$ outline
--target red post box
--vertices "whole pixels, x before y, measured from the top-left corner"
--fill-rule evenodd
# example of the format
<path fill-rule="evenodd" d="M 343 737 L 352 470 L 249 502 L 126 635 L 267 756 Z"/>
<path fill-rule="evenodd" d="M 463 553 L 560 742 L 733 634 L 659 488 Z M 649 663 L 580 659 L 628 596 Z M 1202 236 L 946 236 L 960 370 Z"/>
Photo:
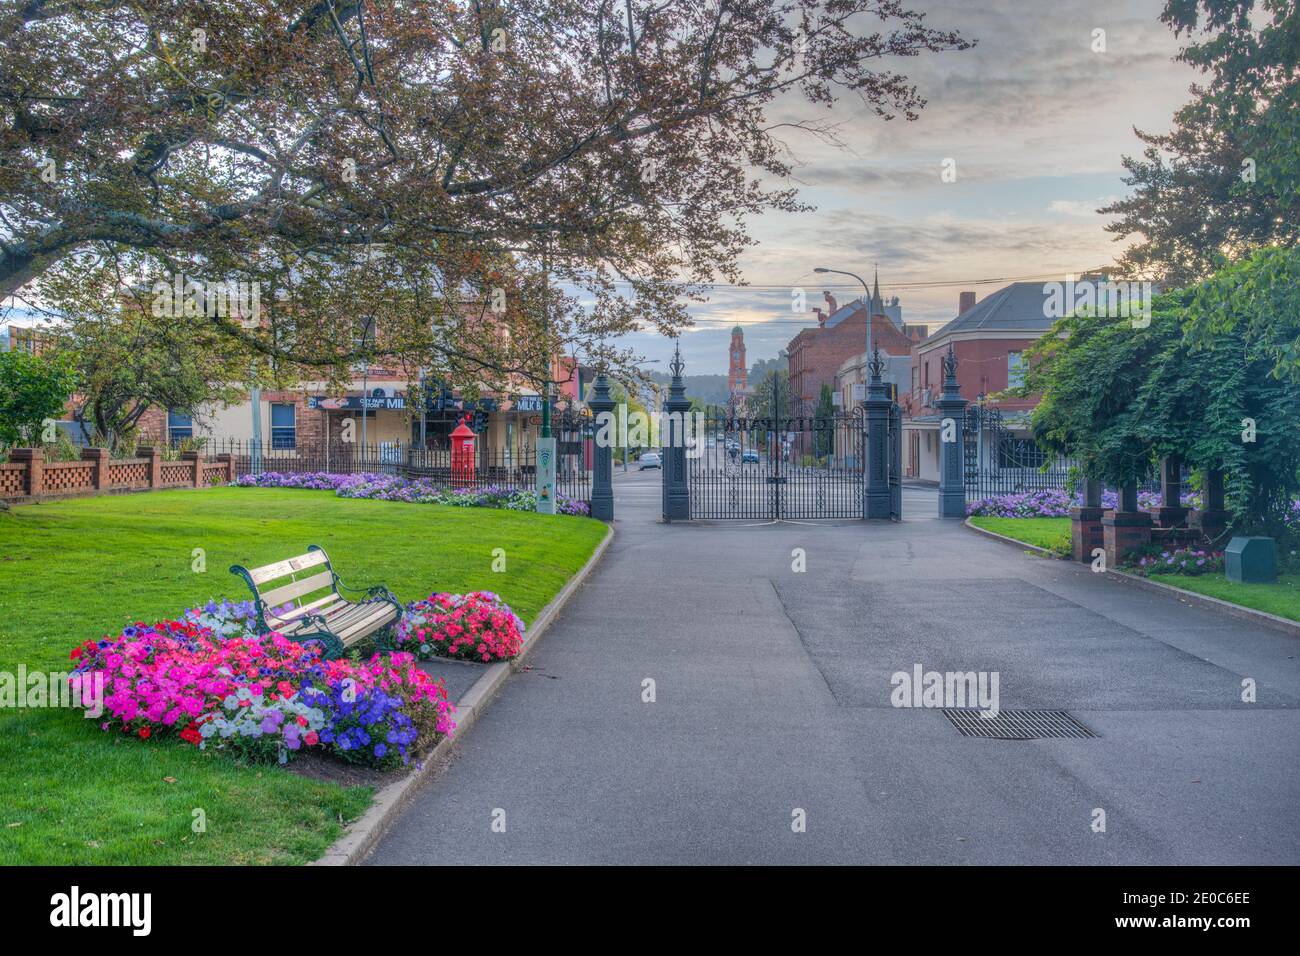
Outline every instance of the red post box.
<path fill-rule="evenodd" d="M 472 482 L 475 475 L 475 434 L 467 423 L 467 415 L 450 434 L 451 444 L 451 471 L 453 482 Z"/>

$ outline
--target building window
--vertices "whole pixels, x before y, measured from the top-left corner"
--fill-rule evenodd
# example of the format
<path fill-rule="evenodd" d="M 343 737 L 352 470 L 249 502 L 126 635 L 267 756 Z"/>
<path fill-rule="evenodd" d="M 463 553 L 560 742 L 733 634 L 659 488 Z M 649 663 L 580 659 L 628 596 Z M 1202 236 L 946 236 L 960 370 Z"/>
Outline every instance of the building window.
<path fill-rule="evenodd" d="M 293 449 L 296 445 L 296 428 L 295 405 L 291 404 L 271 404 L 271 434 L 272 448 L 279 449 Z"/>
<path fill-rule="evenodd" d="M 192 417 L 188 412 L 181 410 L 169 410 L 167 418 L 168 439 L 171 445 L 175 446 L 181 442 L 193 438 L 193 424 Z"/>
<path fill-rule="evenodd" d="M 1022 353 L 1018 351 L 1013 351 L 1007 353 L 1008 369 L 1008 387 L 1018 387 L 1023 385 L 1025 381 L 1025 368 Z"/>

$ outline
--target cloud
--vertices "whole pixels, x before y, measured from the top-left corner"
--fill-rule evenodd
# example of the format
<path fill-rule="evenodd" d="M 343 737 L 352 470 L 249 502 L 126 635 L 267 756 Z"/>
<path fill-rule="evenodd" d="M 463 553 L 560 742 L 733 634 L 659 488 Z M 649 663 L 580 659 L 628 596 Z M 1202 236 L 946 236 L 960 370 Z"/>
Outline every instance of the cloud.
<path fill-rule="evenodd" d="M 1061 199 L 1053 200 L 1047 207 L 1049 212 L 1082 218 L 1093 219 L 1097 217 L 1099 209 L 1116 201 L 1120 197 L 1113 195 L 1098 199 L 1090 200 L 1073 200 Z"/>
<path fill-rule="evenodd" d="M 974 288 L 982 299 L 1001 283 L 918 288 L 909 283 L 1077 273 L 1112 261 L 1120 249 L 1095 211 L 1123 192 L 1121 157 L 1141 151 L 1132 129 L 1165 130 L 1196 76 L 1190 66 L 1172 61 L 1182 43 L 1158 20 L 1165 0 L 1066 0 L 1030 4 L 1020 0 L 911 0 L 903 6 L 924 7 L 928 27 L 957 30 L 979 42 L 972 50 L 881 62 L 881 68 L 907 73 L 928 103 L 917 122 L 883 121 L 850 96 L 829 112 L 786 95 L 768 106 L 769 123 L 831 119 L 843 149 L 791 128 L 779 130 L 795 165 L 791 181 L 771 185 L 799 187 L 801 198 L 818 206 L 812 213 L 766 215 L 749 222 L 756 244 L 746 251 L 741 268 L 751 283 L 777 288 L 715 289 L 708 303 L 689 310 L 701 325 L 689 337 L 694 372 L 725 372 L 727 339 L 733 324 L 744 325 L 750 360 L 770 357 L 814 316 L 790 314 L 790 288 L 803 287 L 809 307 L 819 303 L 828 278 L 812 272 L 816 266 L 847 269 L 869 277 L 878 264 L 883 293 L 900 295 L 906 320 L 937 325 L 954 317 L 961 288 Z M 946 156 L 957 160 L 958 184 L 942 184 L 938 169 Z M 1093 30 L 1105 30 L 1106 52 L 1093 52 Z M 856 293 L 848 287 L 837 290 L 841 303 Z M 647 339 L 646 348 L 658 354 L 658 343 Z"/>

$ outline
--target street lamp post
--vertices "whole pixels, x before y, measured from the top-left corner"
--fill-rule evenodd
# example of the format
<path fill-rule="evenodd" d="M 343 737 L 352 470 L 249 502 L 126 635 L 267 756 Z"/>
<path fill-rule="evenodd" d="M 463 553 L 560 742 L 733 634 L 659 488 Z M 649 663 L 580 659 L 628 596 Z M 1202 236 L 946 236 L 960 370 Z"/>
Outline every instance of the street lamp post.
<path fill-rule="evenodd" d="M 861 284 L 866 295 L 866 309 L 867 313 L 866 326 L 866 356 L 869 361 L 872 354 L 872 317 L 871 313 L 872 303 L 871 291 L 863 278 L 851 272 L 821 267 L 816 267 L 813 272 L 821 274 L 830 273 L 845 275 L 855 279 Z"/>
<path fill-rule="evenodd" d="M 535 473 L 537 500 L 536 509 L 539 513 L 554 514 L 556 510 L 556 443 L 551 430 L 551 409 L 553 360 L 550 347 L 549 284 L 549 237 L 543 239 L 542 256 L 543 285 L 542 294 L 542 309 L 543 337 L 546 365 L 544 391 L 542 398 L 542 419 L 536 454 Z"/>

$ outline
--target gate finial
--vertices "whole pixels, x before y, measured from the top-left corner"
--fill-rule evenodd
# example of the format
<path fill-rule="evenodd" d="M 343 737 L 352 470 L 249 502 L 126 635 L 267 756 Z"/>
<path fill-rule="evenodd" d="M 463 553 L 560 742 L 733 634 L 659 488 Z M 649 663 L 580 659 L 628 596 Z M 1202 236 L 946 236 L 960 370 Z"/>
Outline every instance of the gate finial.
<path fill-rule="evenodd" d="M 950 340 L 947 353 L 943 360 L 944 382 L 944 392 L 956 392 L 959 387 L 956 375 L 958 363 L 953 344 Z"/>
<path fill-rule="evenodd" d="M 878 347 L 873 349 L 871 360 L 867 363 L 872 382 L 878 382 L 882 375 L 884 364 L 881 360 Z"/>

